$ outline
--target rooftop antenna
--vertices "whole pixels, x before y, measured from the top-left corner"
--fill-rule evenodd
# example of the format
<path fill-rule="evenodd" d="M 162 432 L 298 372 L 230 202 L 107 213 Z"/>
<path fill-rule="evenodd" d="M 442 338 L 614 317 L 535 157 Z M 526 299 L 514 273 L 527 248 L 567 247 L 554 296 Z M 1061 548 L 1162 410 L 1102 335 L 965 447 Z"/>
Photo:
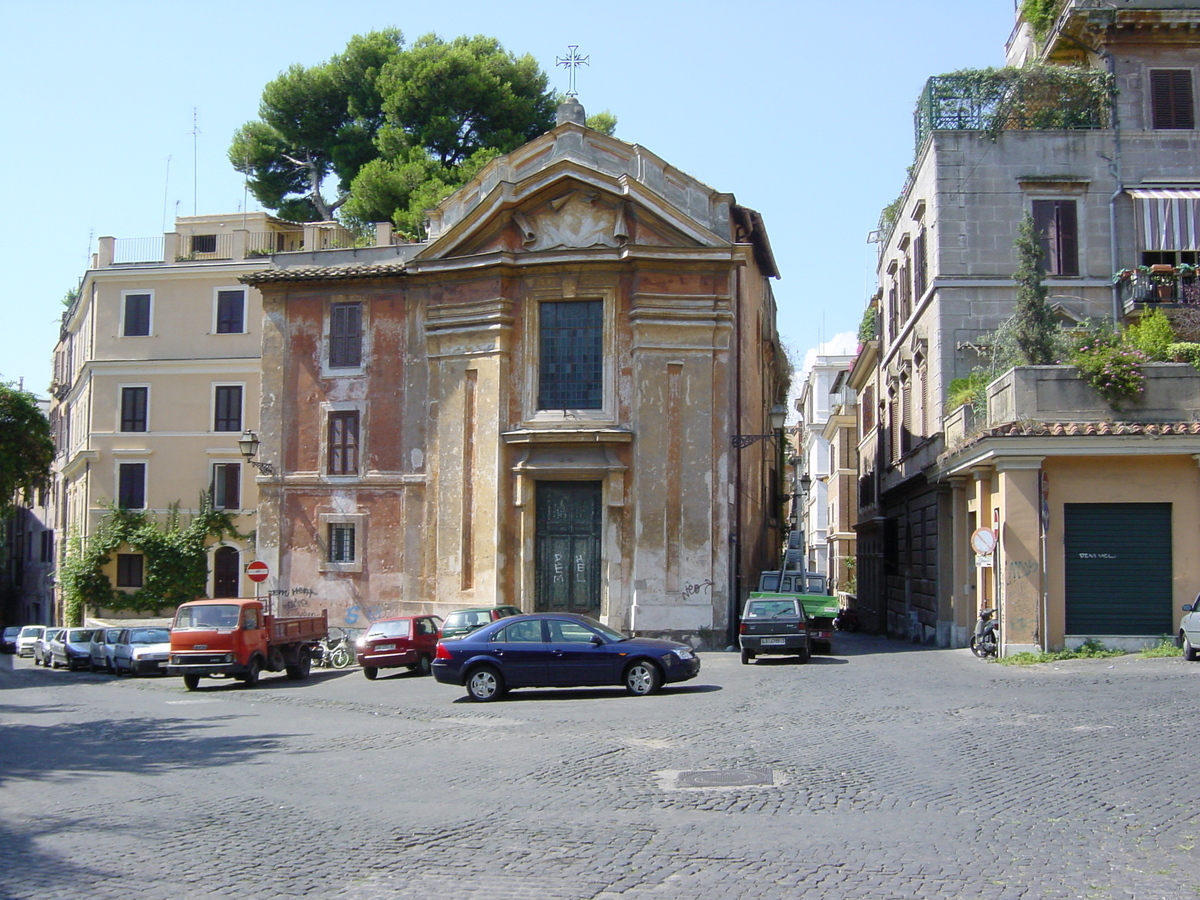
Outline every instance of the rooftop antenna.
<path fill-rule="evenodd" d="M 194 106 L 193 113 L 193 130 L 192 132 L 193 138 L 194 172 L 193 185 L 193 216 L 197 215 L 198 177 L 198 136 L 200 133 L 198 126 L 198 110 Z"/>
<path fill-rule="evenodd" d="M 164 197 L 163 216 L 162 231 L 166 233 L 168 204 L 170 163 L 173 157 L 170 154 L 166 159 L 166 176 L 164 186 Z"/>
<path fill-rule="evenodd" d="M 566 57 L 556 57 L 556 65 L 567 68 L 569 73 L 569 88 L 565 95 L 573 98 L 577 96 L 576 83 L 576 71 L 580 66 L 589 65 L 590 56 L 581 56 L 577 53 L 578 45 L 568 45 L 569 53 Z"/>

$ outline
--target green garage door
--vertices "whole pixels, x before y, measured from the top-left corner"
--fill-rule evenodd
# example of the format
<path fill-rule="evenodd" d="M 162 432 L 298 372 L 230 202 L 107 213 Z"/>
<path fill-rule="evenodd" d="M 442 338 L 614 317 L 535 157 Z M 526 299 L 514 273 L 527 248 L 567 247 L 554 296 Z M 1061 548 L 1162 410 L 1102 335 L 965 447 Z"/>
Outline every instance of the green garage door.
<path fill-rule="evenodd" d="M 1172 627 L 1171 503 L 1098 503 L 1094 504 L 1064 504 L 1065 583 L 1065 632 L 1069 635 L 1144 636 L 1170 634 Z"/>

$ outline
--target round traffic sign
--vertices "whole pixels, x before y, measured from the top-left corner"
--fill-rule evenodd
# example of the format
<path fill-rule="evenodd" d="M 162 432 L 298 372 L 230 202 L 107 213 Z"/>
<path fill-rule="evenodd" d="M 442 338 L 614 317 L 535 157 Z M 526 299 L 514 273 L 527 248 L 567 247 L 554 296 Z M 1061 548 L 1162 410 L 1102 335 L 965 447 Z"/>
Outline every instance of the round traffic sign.
<path fill-rule="evenodd" d="M 995 533 L 992 529 L 985 527 L 980 527 L 975 530 L 971 537 L 971 544 L 976 553 L 980 555 L 986 555 L 992 553 L 995 548 L 997 542 Z"/>
<path fill-rule="evenodd" d="M 246 568 L 247 577 L 256 583 L 264 581 L 269 577 L 269 567 L 265 562 L 259 561 L 253 561 Z"/>

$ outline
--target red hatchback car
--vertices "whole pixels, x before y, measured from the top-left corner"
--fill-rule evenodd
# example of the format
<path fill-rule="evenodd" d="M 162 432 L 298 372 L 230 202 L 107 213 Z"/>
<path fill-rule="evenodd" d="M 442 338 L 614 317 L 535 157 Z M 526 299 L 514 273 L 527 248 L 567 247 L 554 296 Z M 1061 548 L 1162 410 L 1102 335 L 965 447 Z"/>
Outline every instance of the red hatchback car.
<path fill-rule="evenodd" d="M 367 679 L 374 680 L 381 668 L 406 667 L 423 675 L 428 675 L 440 635 L 441 618 L 435 616 L 424 615 L 385 619 L 372 623 L 367 630 L 357 641 L 357 660 Z"/>

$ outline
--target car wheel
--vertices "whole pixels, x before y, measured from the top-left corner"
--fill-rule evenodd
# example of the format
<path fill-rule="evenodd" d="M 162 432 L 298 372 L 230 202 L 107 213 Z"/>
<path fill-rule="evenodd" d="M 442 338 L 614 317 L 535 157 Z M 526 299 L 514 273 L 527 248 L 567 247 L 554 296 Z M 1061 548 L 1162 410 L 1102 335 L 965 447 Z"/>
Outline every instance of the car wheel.
<path fill-rule="evenodd" d="M 504 692 L 504 683 L 501 674 L 490 666 L 482 666 L 472 671 L 467 680 L 466 688 L 471 699 L 480 702 L 487 702 L 499 699 Z"/>
<path fill-rule="evenodd" d="M 743 649 L 741 652 L 741 663 L 744 665 L 748 665 L 755 659 L 754 654 L 747 650 Z"/>
<path fill-rule="evenodd" d="M 431 672 L 431 658 L 426 654 L 422 654 L 419 659 L 418 663 L 416 667 L 416 671 L 419 676 L 428 676 Z"/>
<path fill-rule="evenodd" d="M 656 664 L 646 661 L 639 661 L 634 663 L 627 669 L 625 677 L 625 685 L 629 693 L 638 696 L 644 696 L 656 693 L 662 685 L 662 675 Z"/>
<path fill-rule="evenodd" d="M 1197 661 L 1200 657 L 1200 652 L 1195 646 L 1191 644 L 1186 634 L 1181 633 L 1183 656 L 1186 661 Z"/>
<path fill-rule="evenodd" d="M 198 689 L 200 682 L 200 676 L 196 674 L 185 674 L 183 677 L 183 681 L 185 686 L 188 691 L 194 691 Z"/>
<path fill-rule="evenodd" d="M 375 680 L 378 675 L 378 668 L 370 666 L 363 666 L 363 674 L 367 680 Z"/>
<path fill-rule="evenodd" d="M 256 656 L 249 662 L 247 673 L 242 677 L 245 687 L 254 687 L 258 683 L 261 670 L 261 660 Z"/>
<path fill-rule="evenodd" d="M 808 649 L 803 649 L 798 655 L 798 662 L 801 664 L 806 664 L 810 661 L 811 657 L 811 651 Z"/>

